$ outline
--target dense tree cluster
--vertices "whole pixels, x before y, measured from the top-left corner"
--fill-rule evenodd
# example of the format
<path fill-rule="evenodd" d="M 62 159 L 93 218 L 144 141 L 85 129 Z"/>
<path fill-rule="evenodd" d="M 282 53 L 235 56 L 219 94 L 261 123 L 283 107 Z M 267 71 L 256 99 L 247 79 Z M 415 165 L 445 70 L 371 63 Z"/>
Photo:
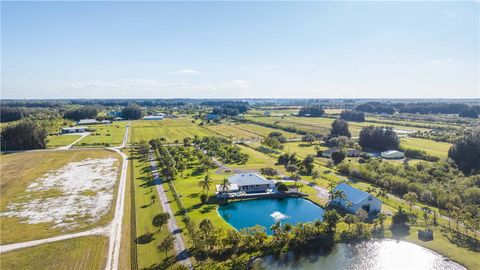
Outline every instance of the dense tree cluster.
<path fill-rule="evenodd" d="M 46 139 L 48 134 L 45 128 L 37 123 L 28 120 L 26 121 L 21 121 L 20 123 L 8 125 L 2 129 L 1 134 L 1 149 L 5 151 L 6 150 L 21 150 L 38 149 L 42 149 L 46 147 Z"/>
<path fill-rule="evenodd" d="M 243 153 L 239 147 L 235 145 L 233 145 L 231 141 L 225 138 L 221 137 L 215 137 L 204 137 L 200 140 L 199 140 L 197 144 L 202 150 L 206 151 L 207 155 L 212 156 L 219 158 L 222 162 L 227 164 L 230 163 L 234 163 L 243 164 L 247 162 L 249 158 L 248 154 Z"/>
<path fill-rule="evenodd" d="M 23 118 L 24 116 L 24 110 L 20 108 L 16 107 L 2 107 L 4 106 L 0 107 L 0 122 L 10 122 L 19 120 Z"/>
<path fill-rule="evenodd" d="M 275 149 L 283 149 L 283 142 L 284 144 L 287 140 L 283 135 L 281 132 L 270 132 L 267 137 L 264 138 L 261 142 L 262 144 L 272 148 Z"/>
<path fill-rule="evenodd" d="M 350 110 L 343 110 L 340 115 L 340 119 L 346 120 L 347 121 L 364 122 L 365 120 L 365 114 L 362 112 Z"/>
<path fill-rule="evenodd" d="M 425 114 L 459 114 L 463 110 L 469 108 L 469 105 L 462 103 L 409 103 L 403 104 L 405 103 L 396 104 L 396 106 L 401 113 L 409 113 L 416 114 L 414 113 Z"/>
<path fill-rule="evenodd" d="M 310 106 L 302 107 L 298 113 L 299 116 L 308 117 L 321 117 L 325 112 L 321 105 L 312 105 Z"/>
<path fill-rule="evenodd" d="M 451 148 L 449 149 L 448 156 L 455 161 L 458 168 L 467 174 L 478 172 L 480 172 L 480 128 L 476 128 L 475 130 L 467 132 L 462 138 L 455 142 Z"/>
<path fill-rule="evenodd" d="M 474 118 L 478 118 L 479 112 L 473 108 L 472 107 L 468 107 L 463 109 L 459 112 L 459 116 L 462 117 Z"/>
<path fill-rule="evenodd" d="M 351 134 L 349 130 L 348 122 L 344 120 L 340 119 L 336 119 L 333 123 L 332 121 L 331 129 L 331 133 L 330 134 L 332 137 L 345 136 L 349 138 L 351 137 Z"/>
<path fill-rule="evenodd" d="M 282 165 L 286 168 L 286 170 L 292 174 L 292 176 L 296 176 L 295 175 L 298 171 L 302 171 L 309 176 L 312 172 L 314 168 L 314 157 L 315 156 L 311 155 L 306 156 L 303 160 L 298 158 L 295 153 L 291 154 L 286 153 L 281 155 L 280 155 L 277 160 L 277 164 Z"/>
<path fill-rule="evenodd" d="M 362 104 L 358 105 L 355 109 L 357 111 L 373 113 L 378 113 L 393 114 L 395 113 L 395 109 L 392 105 L 379 102 L 369 102 Z"/>
<path fill-rule="evenodd" d="M 397 149 L 399 146 L 399 140 L 394 130 L 390 127 L 384 127 L 368 126 L 361 129 L 359 140 L 359 145 L 365 148 L 371 148 L 383 151 L 386 150 Z"/>
<path fill-rule="evenodd" d="M 214 107 L 213 108 L 212 113 L 215 114 L 222 116 L 236 116 L 243 113 L 247 112 L 248 108 L 248 102 L 236 101 L 206 101 L 201 103 L 201 105 Z"/>
<path fill-rule="evenodd" d="M 125 107 L 123 108 L 121 113 L 123 117 L 124 118 L 133 120 L 142 118 L 144 115 L 142 108 L 138 104 L 134 103 L 130 103 Z"/>
<path fill-rule="evenodd" d="M 83 107 L 74 108 L 67 110 L 64 114 L 64 118 L 76 121 L 78 121 L 81 119 L 95 119 L 97 116 L 99 111 L 99 107 L 97 106 L 81 106 Z"/>

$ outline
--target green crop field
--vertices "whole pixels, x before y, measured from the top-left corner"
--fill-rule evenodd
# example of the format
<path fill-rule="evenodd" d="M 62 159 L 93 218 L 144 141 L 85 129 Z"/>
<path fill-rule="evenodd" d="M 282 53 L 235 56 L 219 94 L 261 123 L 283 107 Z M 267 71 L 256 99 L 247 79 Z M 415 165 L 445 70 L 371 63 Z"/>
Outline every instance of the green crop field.
<path fill-rule="evenodd" d="M 135 135 L 131 138 L 133 143 L 138 143 L 142 141 L 148 142 L 150 140 L 156 138 L 165 138 L 169 142 L 173 142 L 177 140 L 181 141 L 184 137 L 193 137 L 197 135 L 201 137 L 215 135 L 213 132 L 200 126 L 196 123 L 192 123 L 192 119 L 182 118 L 176 119 L 167 119 L 154 121 L 148 120 L 133 121 L 132 123 Z"/>
<path fill-rule="evenodd" d="M 260 139 L 267 136 L 272 132 L 280 132 L 287 138 L 299 138 L 300 135 L 293 133 L 271 128 L 265 127 L 259 125 L 253 124 L 231 124 L 227 125 L 209 125 L 204 127 L 216 133 L 226 137 L 235 139 L 239 140 L 240 139 L 247 140 Z"/>
<path fill-rule="evenodd" d="M 253 118 L 249 118 L 255 121 L 262 122 L 270 124 L 276 124 L 283 127 L 294 127 L 308 132 L 329 133 L 331 128 L 331 124 L 335 119 L 331 118 L 327 118 L 321 117 L 317 118 L 297 117 L 257 117 Z M 374 123 L 370 122 L 355 122 L 349 121 L 349 129 L 353 136 L 358 136 L 359 132 L 363 127 L 371 125 L 378 126 L 384 126 L 385 124 Z M 428 129 L 417 127 L 410 127 L 398 125 L 389 125 L 399 130 L 412 131 L 424 131 Z"/>
<path fill-rule="evenodd" d="M 402 138 L 401 141 L 401 146 L 406 148 L 417 149 L 425 151 L 426 153 L 434 156 L 443 157 L 447 157 L 448 155 L 448 151 L 452 145 L 453 144 L 443 142 L 439 142 L 431 140 L 418 138 Z"/>
<path fill-rule="evenodd" d="M 51 135 L 47 137 L 47 147 L 50 148 L 55 148 L 68 145 L 72 143 L 81 137 L 81 135 Z"/>
<path fill-rule="evenodd" d="M 106 253 L 108 246 L 108 241 L 107 237 L 93 236 L 81 237 L 42 245 L 13 251 L 7 253 L 1 254 L 0 269 L 20 269 L 24 270 L 61 269 L 84 270 L 103 269 L 106 261 Z"/>
<path fill-rule="evenodd" d="M 118 158 L 117 154 L 113 152 L 104 150 L 76 150 L 74 151 L 36 152 L 26 152 L 7 154 L 1 155 L 1 171 L 0 192 L 1 212 L 6 211 L 9 203 L 16 202 L 23 199 L 27 196 L 28 200 L 37 199 L 46 199 L 61 195 L 60 191 L 56 189 L 52 189 L 30 193 L 26 191 L 27 187 L 35 180 L 54 170 L 60 169 L 68 163 L 81 161 L 90 158 L 107 158 L 111 157 Z M 0 236 L 2 244 L 20 242 L 44 238 L 68 232 L 64 230 L 54 226 L 50 223 L 42 223 L 30 224 L 17 217 L 1 216 L 0 220 L 2 227 Z M 111 220 L 113 213 L 113 207 L 110 207 L 110 211 L 94 224 L 82 224 L 78 227 L 67 230 L 70 233 L 105 224 Z M 117 162 L 118 167 L 121 162 Z"/>
<path fill-rule="evenodd" d="M 109 145 L 110 146 L 116 146 L 122 144 L 125 132 L 125 129 L 127 122 L 113 122 L 115 123 L 104 125 L 95 125 L 88 127 L 95 130 L 88 136 L 76 143 L 76 146 L 84 147 L 101 146 Z"/>

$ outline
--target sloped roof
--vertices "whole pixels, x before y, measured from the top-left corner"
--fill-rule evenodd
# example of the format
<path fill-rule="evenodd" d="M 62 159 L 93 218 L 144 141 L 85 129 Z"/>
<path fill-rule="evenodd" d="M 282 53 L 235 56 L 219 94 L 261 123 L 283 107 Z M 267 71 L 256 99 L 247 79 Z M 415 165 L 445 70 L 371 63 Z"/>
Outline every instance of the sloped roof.
<path fill-rule="evenodd" d="M 97 123 L 99 122 L 95 119 L 79 119 L 81 120 L 77 123 L 80 124 L 90 124 Z"/>
<path fill-rule="evenodd" d="M 344 183 L 340 183 L 340 184 L 336 186 L 334 190 L 340 190 L 344 192 L 346 196 L 346 199 L 355 204 L 359 203 L 370 196 L 370 194 L 364 191 L 355 188 L 349 185 Z"/>
<path fill-rule="evenodd" d="M 239 186 L 252 185 L 260 185 L 271 184 L 271 182 L 263 177 L 253 173 L 243 173 L 241 174 L 236 174 L 229 177 L 228 179 L 231 184 L 234 184 Z"/>

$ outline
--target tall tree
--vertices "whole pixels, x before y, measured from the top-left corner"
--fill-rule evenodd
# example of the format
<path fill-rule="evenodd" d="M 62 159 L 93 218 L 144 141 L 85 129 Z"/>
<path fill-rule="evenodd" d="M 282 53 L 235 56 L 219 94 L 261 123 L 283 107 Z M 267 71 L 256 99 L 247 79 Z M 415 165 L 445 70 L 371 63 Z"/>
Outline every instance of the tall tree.
<path fill-rule="evenodd" d="M 26 121 L 21 121 L 17 124 L 10 124 L 5 127 L 1 132 L 1 150 L 21 150 L 38 149 L 42 149 L 46 147 L 46 143 L 47 133 L 46 129 L 33 121 L 28 120 Z"/>
<path fill-rule="evenodd" d="M 332 123 L 331 128 L 331 133 L 330 133 L 332 137 L 345 136 L 349 138 L 351 137 L 351 134 L 349 130 L 348 122 L 344 120 L 340 119 L 337 119 Z"/>
<path fill-rule="evenodd" d="M 466 132 L 462 138 L 455 142 L 449 150 L 448 155 L 455 163 L 460 170 L 467 174 L 473 173 L 480 170 L 480 128 L 477 128 L 472 131 Z"/>
<path fill-rule="evenodd" d="M 202 189 L 205 194 L 206 190 L 208 192 L 210 189 L 212 182 L 210 175 L 205 175 L 204 179 L 202 180 L 198 183 L 199 185 Z"/>
<path fill-rule="evenodd" d="M 171 234 L 170 234 L 157 246 L 158 250 L 165 252 L 165 257 L 167 257 L 168 251 L 169 251 L 174 248 L 173 247 L 175 242 L 175 237 Z"/>

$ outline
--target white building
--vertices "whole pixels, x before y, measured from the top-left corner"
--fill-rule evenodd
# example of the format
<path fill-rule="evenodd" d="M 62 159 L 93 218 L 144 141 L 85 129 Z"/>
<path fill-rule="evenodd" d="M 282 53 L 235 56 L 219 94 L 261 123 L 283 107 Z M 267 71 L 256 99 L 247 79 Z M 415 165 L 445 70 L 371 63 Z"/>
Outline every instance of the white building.
<path fill-rule="evenodd" d="M 109 120 L 102 120 L 101 123 L 104 124 L 110 124 L 113 122 Z"/>
<path fill-rule="evenodd" d="M 144 115 L 143 120 L 162 120 L 164 119 L 164 115 L 147 115 L 149 116 L 145 116 Z"/>
<path fill-rule="evenodd" d="M 394 150 L 391 150 L 387 151 L 381 152 L 381 157 L 385 158 L 386 159 L 400 159 L 404 158 L 404 153 L 399 151 Z"/>
<path fill-rule="evenodd" d="M 80 119 L 82 120 L 78 121 L 78 125 L 83 125 L 94 124 L 98 124 L 99 122 L 95 119 Z"/>
<path fill-rule="evenodd" d="M 216 189 L 218 193 L 228 193 L 237 192 L 254 193 L 258 193 L 267 192 L 274 189 L 275 186 L 273 181 L 268 180 L 261 176 L 253 173 L 243 173 L 241 174 L 237 174 L 233 175 L 228 178 L 229 186 L 224 191 L 222 185 L 216 185 Z"/>
<path fill-rule="evenodd" d="M 63 134 L 76 133 L 82 133 L 87 131 L 88 129 L 89 128 L 85 126 L 79 127 L 81 126 L 76 126 L 74 127 L 66 127 L 61 129 L 61 133 Z"/>
<path fill-rule="evenodd" d="M 340 150 L 339 148 L 335 147 L 328 149 L 322 151 L 321 153 L 322 157 L 331 157 L 332 153 Z"/>
<path fill-rule="evenodd" d="M 334 191 L 339 190 L 343 192 L 346 198 L 336 198 L 330 202 L 345 209 L 350 212 L 355 213 L 362 209 L 369 213 L 377 213 L 381 211 L 382 203 L 380 200 L 368 193 L 361 190 L 355 188 L 345 183 L 341 183 L 334 188 Z"/>

